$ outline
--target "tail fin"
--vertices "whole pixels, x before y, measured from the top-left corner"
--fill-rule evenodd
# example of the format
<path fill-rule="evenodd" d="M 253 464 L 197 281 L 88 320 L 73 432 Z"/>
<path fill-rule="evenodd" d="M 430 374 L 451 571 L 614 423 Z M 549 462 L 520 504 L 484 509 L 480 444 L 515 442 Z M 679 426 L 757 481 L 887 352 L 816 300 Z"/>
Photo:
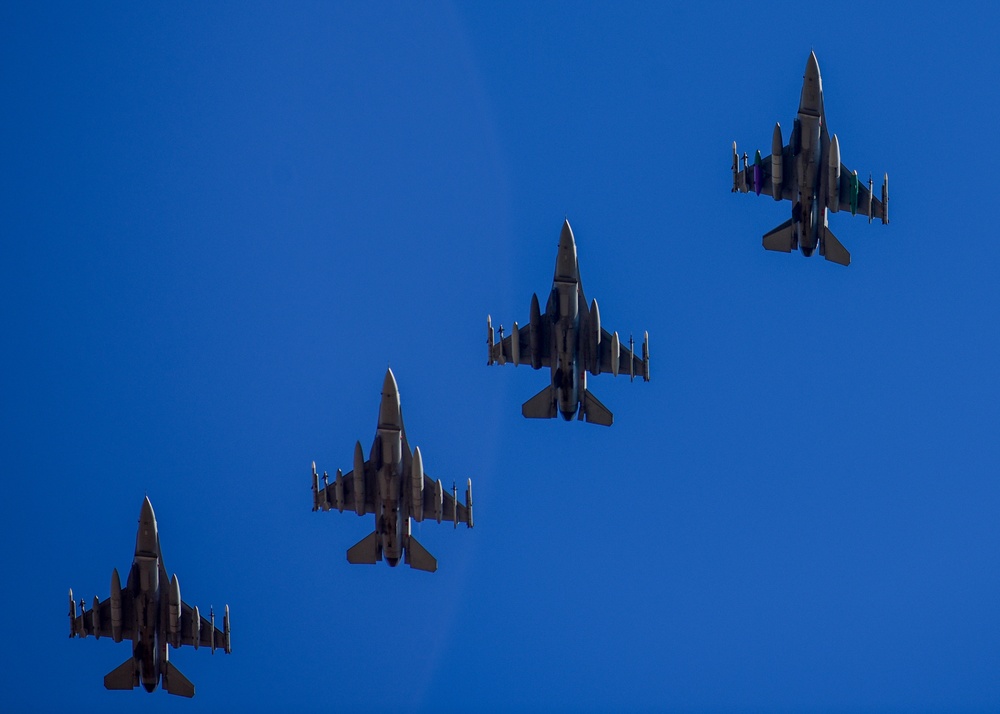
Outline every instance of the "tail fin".
<path fill-rule="evenodd" d="M 556 414 L 555 394 L 554 390 L 551 386 L 547 386 L 522 405 L 522 415 L 527 418 L 554 418 Z"/>
<path fill-rule="evenodd" d="M 428 572 L 435 572 L 437 568 L 437 560 L 411 535 L 408 540 L 408 544 L 405 554 L 405 562 L 412 568 L 422 570 Z"/>
<path fill-rule="evenodd" d="M 584 419 L 589 423 L 593 423 L 607 426 L 611 426 L 613 422 L 613 415 L 589 390 L 585 390 L 580 411 L 580 418 Z"/>
<path fill-rule="evenodd" d="M 138 678 L 134 660 L 131 656 L 117 668 L 105 676 L 104 683 L 106 689 L 113 690 L 130 690 L 134 688 L 138 685 Z"/>
<path fill-rule="evenodd" d="M 829 261 L 845 266 L 849 266 L 851 258 L 850 254 L 838 240 L 831 231 L 828 226 L 822 226 L 820 230 L 824 248 L 823 256 Z"/>
<path fill-rule="evenodd" d="M 163 676 L 163 687 L 168 693 L 189 698 L 193 697 L 195 693 L 194 685 L 168 660 L 165 664 L 165 670 Z"/>
<path fill-rule="evenodd" d="M 791 252 L 793 244 L 793 237 L 792 220 L 790 219 L 763 236 L 763 247 L 768 250 L 787 252 Z"/>
<path fill-rule="evenodd" d="M 373 564 L 381 559 L 378 546 L 378 537 L 377 532 L 373 532 L 353 546 L 347 552 L 347 561 L 353 564 Z"/>

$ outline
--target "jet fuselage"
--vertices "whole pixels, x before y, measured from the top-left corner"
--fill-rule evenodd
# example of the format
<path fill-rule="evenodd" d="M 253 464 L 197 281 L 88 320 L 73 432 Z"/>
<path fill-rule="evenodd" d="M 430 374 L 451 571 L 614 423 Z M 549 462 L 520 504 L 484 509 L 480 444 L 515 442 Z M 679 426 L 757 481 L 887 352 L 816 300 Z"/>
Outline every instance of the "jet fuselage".
<path fill-rule="evenodd" d="M 826 164 L 829 144 L 822 129 L 825 118 L 820 72 L 815 54 L 811 54 L 806 68 L 798 113 L 794 125 L 791 146 L 794 153 L 794 164 L 797 177 L 798 198 L 793 204 L 792 213 L 793 226 L 798 246 L 805 256 L 811 256 L 818 246 L 820 239 L 820 226 L 826 224 L 826 210 L 825 193 L 822 189 L 822 169 Z"/>
<path fill-rule="evenodd" d="M 561 233 L 552 290 L 546 308 L 546 316 L 552 323 L 553 348 L 552 352 L 556 357 L 551 366 L 551 382 L 556 394 L 558 409 L 563 418 L 568 421 L 575 417 L 579 409 L 581 392 L 586 389 L 586 374 L 580 355 L 581 315 L 588 311 L 582 294 L 575 241 L 567 222 Z"/>
<path fill-rule="evenodd" d="M 377 493 L 375 499 L 376 530 L 383 557 L 390 566 L 396 566 L 402 557 L 406 545 L 404 536 L 408 535 L 409 515 L 406 511 L 402 491 L 403 478 L 409 476 L 412 465 L 412 455 L 404 435 L 398 389 L 391 371 L 385 377 L 380 406 L 377 432 L 369 457 L 376 471 Z"/>
<path fill-rule="evenodd" d="M 149 692 L 154 691 L 160 682 L 163 666 L 167 659 L 166 637 L 161 637 L 161 623 L 166 615 L 163 611 L 166 599 L 163 595 L 163 584 L 167 579 L 161 556 L 156 523 L 151 505 L 147 499 L 143 505 L 139 522 L 134 560 L 128 576 L 126 591 L 134 595 L 134 631 L 136 636 L 133 642 L 133 656 L 141 685 Z"/>

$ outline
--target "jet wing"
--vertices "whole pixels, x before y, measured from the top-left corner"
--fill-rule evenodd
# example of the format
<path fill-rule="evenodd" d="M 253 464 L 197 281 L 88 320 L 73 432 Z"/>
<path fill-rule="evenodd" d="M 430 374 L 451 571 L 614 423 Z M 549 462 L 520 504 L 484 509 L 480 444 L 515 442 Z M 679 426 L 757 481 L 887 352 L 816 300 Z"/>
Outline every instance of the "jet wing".
<path fill-rule="evenodd" d="M 355 485 L 354 480 L 354 472 L 353 470 L 342 476 L 344 510 L 356 511 Z M 367 475 L 373 471 L 371 460 L 365 462 L 364 466 L 366 474 L 365 483 L 365 513 L 375 513 L 374 494 L 374 487 Z M 326 499 L 332 509 L 337 507 L 335 480 L 330 480 L 329 484 L 325 489 L 320 485 L 319 492 L 319 499 L 322 503 L 324 489 L 326 493 Z"/>
<path fill-rule="evenodd" d="M 212 647 L 213 639 L 216 648 L 222 648 L 228 650 L 227 636 L 225 630 L 213 625 L 211 620 L 199 614 L 200 630 L 196 643 L 194 628 L 194 608 L 182 601 L 181 622 L 181 645 Z"/>
<path fill-rule="evenodd" d="M 457 522 L 467 524 L 469 520 L 468 508 L 454 499 L 451 491 L 446 488 L 442 487 L 441 510 L 441 521 L 456 522 L 455 513 L 457 508 Z M 436 497 L 437 481 L 431 478 L 425 472 L 424 477 L 423 502 L 423 515 L 425 520 L 436 518 Z"/>
<path fill-rule="evenodd" d="M 644 376 L 644 367 L 643 360 L 629 349 L 628 342 L 620 343 L 619 354 L 619 363 L 618 376 L 630 376 L 630 363 L 634 371 L 634 375 L 640 378 Z M 612 349 L 613 335 L 603 328 L 599 350 L 601 373 L 612 373 Z"/>
<path fill-rule="evenodd" d="M 507 335 L 501 340 L 492 346 L 494 362 L 501 363 L 513 362 L 513 335 Z M 540 354 L 540 367 L 551 367 L 551 361 L 549 350 L 550 342 L 545 319 L 540 319 L 539 324 L 538 347 Z M 530 334 L 530 328 L 527 324 L 519 328 L 518 332 L 519 364 L 531 365 Z"/>
<path fill-rule="evenodd" d="M 110 597 L 98 603 L 98 629 L 94 625 L 94 609 L 92 608 L 76 616 L 74 623 L 75 632 L 81 637 L 93 636 L 112 638 L 112 623 Z M 122 639 L 133 640 L 135 635 L 130 624 L 135 621 L 132 612 L 132 597 L 123 589 L 122 594 Z"/>
<path fill-rule="evenodd" d="M 838 207 L 840 211 L 848 211 L 855 215 L 859 213 L 866 216 L 868 215 L 869 202 L 871 202 L 871 213 L 873 219 L 882 219 L 884 215 L 884 207 L 881 201 L 872 194 L 866 183 L 856 179 L 855 175 L 845 164 L 841 163 L 840 174 L 839 201 Z"/>

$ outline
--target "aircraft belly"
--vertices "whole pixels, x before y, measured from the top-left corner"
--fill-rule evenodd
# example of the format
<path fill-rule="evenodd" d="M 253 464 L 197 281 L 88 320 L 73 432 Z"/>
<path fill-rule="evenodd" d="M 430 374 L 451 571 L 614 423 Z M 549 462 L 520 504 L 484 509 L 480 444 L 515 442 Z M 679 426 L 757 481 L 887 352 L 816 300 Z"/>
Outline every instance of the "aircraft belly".
<path fill-rule="evenodd" d="M 139 678 L 142 685 L 147 691 L 152 692 L 158 684 L 159 680 L 159 670 L 156 664 L 155 649 L 151 641 L 148 637 L 142 637 L 136 644 L 135 651 L 135 655 L 138 665 Z"/>
<path fill-rule="evenodd" d="M 400 515 L 398 502 L 387 502 L 384 508 L 382 522 L 382 531 L 381 535 L 383 556 L 387 558 L 400 558 L 402 551 L 402 546 L 399 534 L 400 534 L 399 519 Z"/>
<path fill-rule="evenodd" d="M 566 420 L 572 419 L 575 415 L 578 409 L 579 404 L 578 393 L 574 390 L 558 389 L 557 396 L 559 411 Z"/>

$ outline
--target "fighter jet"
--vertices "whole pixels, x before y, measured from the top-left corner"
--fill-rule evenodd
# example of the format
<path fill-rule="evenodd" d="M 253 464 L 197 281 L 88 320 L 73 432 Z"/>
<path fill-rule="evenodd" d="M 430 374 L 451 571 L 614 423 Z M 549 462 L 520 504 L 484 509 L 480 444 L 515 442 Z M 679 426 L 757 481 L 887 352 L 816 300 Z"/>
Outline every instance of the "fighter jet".
<path fill-rule="evenodd" d="M 315 462 L 312 466 L 313 510 L 352 509 L 360 516 L 375 514 L 375 530 L 347 551 L 347 561 L 354 564 L 372 564 L 384 559 L 394 568 L 401 559 L 412 568 L 429 572 L 437 571 L 437 561 L 411 534 L 411 518 L 419 523 L 429 517 L 437 521 L 452 521 L 455 528 L 461 522 L 473 528 L 472 489 L 471 478 L 467 483 L 465 506 L 457 501 L 457 488 L 453 485 L 451 494 L 446 492 L 440 480 L 435 481 L 424 473 L 421 451 L 418 447 L 411 452 L 403 423 L 398 387 L 392 370 L 388 369 L 384 379 L 375 438 L 366 461 L 360 442 L 356 442 L 352 471 L 345 475 L 339 468 L 332 485 L 325 471 L 321 488 Z"/>
<path fill-rule="evenodd" d="M 559 413 L 567 421 L 573 418 L 607 426 L 613 424 L 613 415 L 587 388 L 587 371 L 596 376 L 604 372 L 629 375 L 632 380 L 637 375 L 649 382 L 649 337 L 645 332 L 641 359 L 634 354 L 634 342 L 630 336 L 628 348 L 622 346 L 617 332 L 611 333 L 602 328 L 597 301 L 593 301 L 588 309 L 580 277 L 575 240 L 568 219 L 562 227 L 552 287 L 544 314 L 540 313 L 537 293 L 532 296 L 527 329 L 521 328 L 515 321 L 510 335 L 504 338 L 502 324 L 499 330 L 499 339 L 495 343 L 491 317 L 487 319 L 488 365 L 512 363 L 516 366 L 523 362 L 535 369 L 550 367 L 552 383 L 522 405 L 522 414 L 527 418 L 554 418 Z"/>
<path fill-rule="evenodd" d="M 850 211 L 853 216 L 860 212 L 867 215 L 869 223 L 876 217 L 888 225 L 888 175 L 884 176 L 881 192 L 881 201 L 874 197 L 871 176 L 866 187 L 859 182 L 858 175 L 841 162 L 838 136 L 829 136 L 825 112 L 821 77 L 816 55 L 812 51 L 807 62 L 798 113 L 793 125 L 790 143 L 783 147 L 780 123 L 773 130 L 771 155 L 763 158 L 758 150 L 751 166 L 744 152 L 741 167 L 734 141 L 732 155 L 733 191 L 771 194 L 776 201 L 787 200 L 792 201 L 792 218 L 763 236 L 763 247 L 768 250 L 790 252 L 797 247 L 807 257 L 817 249 L 827 260 L 846 266 L 850 264 L 850 255 L 828 227 L 827 212 Z"/>
<path fill-rule="evenodd" d="M 103 679 L 108 690 L 130 690 L 141 684 L 149 692 L 154 691 L 161 679 L 167 693 L 193 698 L 196 689 L 168 659 L 167 643 L 174 648 L 186 645 L 210 647 L 213 653 L 218 647 L 231 654 L 229 609 L 227 604 L 221 631 L 215 625 L 214 610 L 208 619 L 201 616 L 197 607 L 191 607 L 181 600 L 177 576 L 173 575 L 168 582 L 159 542 L 156 520 L 150 501 L 146 496 L 141 509 L 134 560 L 123 590 L 117 569 L 112 572 L 110 597 L 102 601 L 95 597 L 91 611 L 85 610 L 85 601 L 80 599 L 78 616 L 72 590 L 69 594 L 70 637 L 110 637 L 115 643 L 127 639 L 133 642 L 133 655 Z"/>

